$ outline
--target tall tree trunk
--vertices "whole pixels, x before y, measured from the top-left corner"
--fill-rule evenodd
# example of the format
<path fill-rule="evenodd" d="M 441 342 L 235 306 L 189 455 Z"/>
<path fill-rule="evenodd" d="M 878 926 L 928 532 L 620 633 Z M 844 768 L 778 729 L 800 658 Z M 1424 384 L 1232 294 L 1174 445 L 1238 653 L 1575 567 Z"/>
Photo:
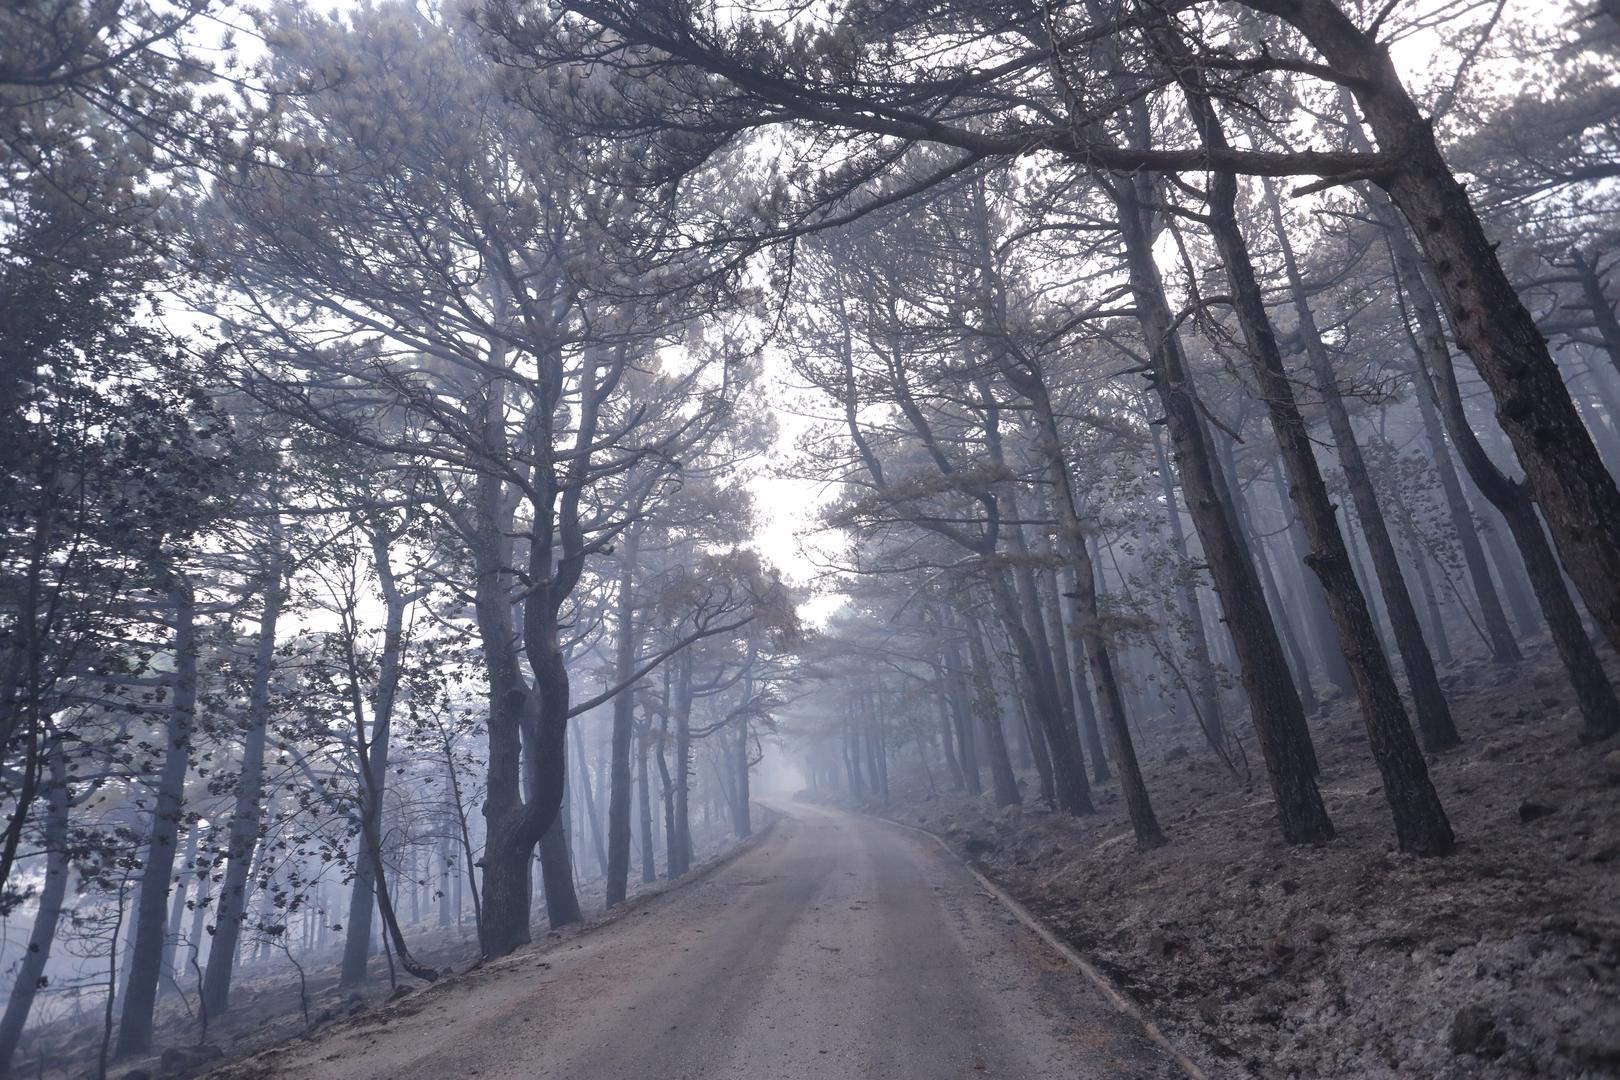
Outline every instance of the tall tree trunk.
<path fill-rule="evenodd" d="M 1286 532 L 1289 544 L 1293 552 L 1292 579 L 1297 585 L 1296 595 L 1301 599 L 1301 628 L 1314 650 L 1325 675 L 1341 694 L 1348 695 L 1355 693 L 1355 685 L 1341 649 L 1320 580 L 1307 570 L 1310 544 L 1297 514 L 1292 510 L 1287 494 L 1286 471 L 1279 460 L 1272 464 L 1276 502 L 1288 522 Z"/>
<path fill-rule="evenodd" d="M 999 806 L 1020 804 L 1022 799 L 1006 744 L 1001 715 L 994 690 L 993 673 L 987 651 L 983 628 L 970 616 L 967 621 L 966 634 L 972 666 L 971 683 L 974 691 L 972 709 L 979 717 L 985 736 L 992 774 L 994 801 Z"/>
<path fill-rule="evenodd" d="M 1382 778 L 1401 850 L 1427 855 L 1445 854 L 1454 847 L 1454 837 L 1411 726 L 1338 526 L 1335 511 L 1314 456 L 1309 433 L 1297 406 L 1236 214 L 1236 176 L 1218 169 L 1211 172 L 1207 199 L 1212 237 L 1225 263 L 1235 309 L 1289 479 L 1291 494 L 1312 545 L 1309 565 L 1321 580 L 1357 688 L 1371 748 Z M 1189 85 L 1185 96 L 1206 147 L 1223 151 L 1227 145 L 1214 110 L 1201 85 Z"/>
<path fill-rule="evenodd" d="M 737 748 L 733 760 L 735 769 L 734 832 L 737 839 L 745 839 L 752 835 L 750 767 L 749 763 L 750 727 L 748 719 L 746 715 L 738 717 Z M 745 700 L 751 700 L 753 693 L 751 679 L 745 685 Z"/>
<path fill-rule="evenodd" d="M 1415 396 L 1429 452 L 1441 486 L 1448 515 L 1467 570 L 1475 599 L 1480 609 L 1485 635 L 1493 660 L 1498 663 L 1516 663 L 1522 658 L 1493 579 L 1472 512 L 1459 479 L 1434 401 L 1420 387 Z M 1401 225 L 1381 195 L 1373 202 L 1374 214 L 1385 224 L 1391 243 L 1409 244 Z M 1414 356 L 1414 364 L 1421 364 L 1421 357 Z"/>
<path fill-rule="evenodd" d="M 196 870 L 196 852 L 199 828 L 195 825 L 187 831 L 186 847 L 171 903 L 158 991 L 160 1001 L 177 979 L 176 953 L 183 929 L 188 888 L 187 873 L 195 880 L 199 875 Z M 0 1066 L 0 1077 L 5 1074 L 4 1068 Z"/>
<path fill-rule="evenodd" d="M 209 944 L 211 937 L 205 931 L 207 914 L 213 910 L 212 897 L 212 877 L 209 869 L 199 867 L 197 871 L 195 893 L 193 900 L 192 915 L 186 940 L 189 944 L 187 956 L 180 963 L 181 969 L 189 969 L 194 962 L 199 971 L 203 971 L 211 950 Z M 209 856 L 210 867 L 214 864 L 214 856 Z"/>
<path fill-rule="evenodd" d="M 1179 561 L 1177 569 L 1177 594 L 1182 617 L 1185 622 L 1190 655 L 1196 669 L 1188 692 L 1197 709 L 1199 723 L 1207 741 L 1223 761 L 1228 760 L 1227 737 L 1214 664 L 1210 654 L 1196 582 L 1193 573 L 1177 498 L 1174 478 L 1158 427 L 1154 425 L 1150 428 L 1173 547 Z"/>
<path fill-rule="evenodd" d="M 165 588 L 174 619 L 173 655 L 175 665 L 169 704 L 165 754 L 156 783 L 154 807 L 134 917 L 134 938 L 116 1044 L 119 1057 L 144 1053 L 151 1048 L 157 987 L 161 971 L 167 910 L 195 718 L 198 656 L 195 603 L 190 583 L 178 571 L 165 571 Z"/>
<path fill-rule="evenodd" d="M 1074 568 L 1073 616 L 1083 641 L 1102 722 L 1139 848 L 1160 847 L 1165 841 L 1139 768 L 1109 645 L 1103 636 L 1096 586 L 1096 570 L 1087 547 L 1072 482 L 1061 449 L 1061 434 L 1041 371 L 1030 366 L 1015 381 L 1015 387 L 1031 402 L 1041 445 L 1039 451 L 1052 487 L 1052 505 L 1056 511 L 1059 543 L 1066 561 Z M 1066 734 L 1078 756 L 1078 734 L 1071 714 L 1067 714 Z M 1077 762 L 1084 782 L 1084 760 Z M 1021 541 L 1022 526 L 1013 526 Z M 1038 600 L 1033 606 L 1039 624 Z M 1091 809 L 1088 789 L 1086 809 Z M 1012 516 L 1018 517 L 1015 503 Z"/>
<path fill-rule="evenodd" d="M 1160 397 L 1184 491 L 1239 660 L 1240 672 L 1278 811 L 1281 833 L 1288 843 L 1316 843 L 1332 839 L 1333 828 L 1314 778 L 1304 713 L 1249 550 L 1240 531 L 1223 480 L 1219 476 L 1153 252 L 1155 197 L 1146 175 L 1114 176 L 1111 191 L 1118 208 L 1132 295 L 1149 350 L 1153 388 Z"/>
<path fill-rule="evenodd" d="M 227 864 L 216 915 L 215 940 L 203 981 L 203 1001 L 211 1019 L 226 1013 L 238 940 L 246 914 L 249 873 L 259 838 L 265 752 L 270 711 L 270 681 L 274 666 L 277 625 L 284 598 L 285 567 L 280 548 L 280 527 L 272 522 L 271 548 L 264 569 L 264 586 L 235 804 L 227 835 Z M 389 609 L 389 629 L 393 630 L 393 609 Z M 373 734 L 374 747 L 380 735 Z"/>
<path fill-rule="evenodd" d="M 944 635 L 943 655 L 945 668 L 945 696 L 954 727 L 964 783 L 969 795 L 979 795 L 982 791 L 978 754 L 978 742 L 972 720 L 972 701 L 967 687 L 968 679 L 964 672 L 958 640 L 959 630 L 952 621 L 941 621 L 941 629 Z"/>
<path fill-rule="evenodd" d="M 630 860 L 631 806 L 631 781 L 630 758 L 634 733 L 634 687 L 627 684 L 634 673 L 637 650 L 637 637 L 634 623 L 635 577 L 639 561 L 640 529 L 632 524 L 621 549 L 616 610 L 615 681 L 621 688 L 613 701 L 608 829 L 608 854 L 605 889 L 607 906 L 611 908 L 626 900 Z"/>
<path fill-rule="evenodd" d="M 38 897 L 35 917 L 26 948 L 18 962 L 16 977 L 0 1023 L 0 1076 L 11 1076 L 11 1064 L 42 980 L 56 937 L 71 869 L 69 857 L 69 797 L 67 765 L 59 742 L 45 746 L 46 765 L 49 775 L 45 786 L 44 849 L 46 857 L 45 877 Z"/>
<path fill-rule="evenodd" d="M 451 824 L 448 819 L 441 824 L 441 834 L 437 842 L 438 872 L 436 890 L 438 905 L 438 926 L 449 927 L 452 923 L 452 882 L 455 875 L 450 850 Z"/>
<path fill-rule="evenodd" d="M 549 928 L 554 929 L 582 921 L 583 915 L 575 889 L 573 865 L 569 839 L 569 815 L 564 809 L 556 817 L 539 842 L 539 861 L 543 883 L 544 900 Z"/>
<path fill-rule="evenodd" d="M 580 790 L 586 826 L 597 861 L 599 872 L 606 878 L 609 865 L 606 845 L 597 811 L 590 769 L 583 742 L 582 723 L 571 724 Z"/>
<path fill-rule="evenodd" d="M 1024 676 L 1022 699 L 1038 732 L 1031 732 L 1030 741 L 1038 767 L 1045 753 L 1053 791 L 1058 804 L 1071 815 L 1093 812 L 1083 761 L 1078 761 L 1078 733 L 1073 721 L 1066 719 L 1056 698 L 1056 690 L 1050 668 L 1050 652 L 1043 665 L 1040 647 L 1023 618 L 1025 610 L 1038 615 L 1037 600 L 1026 587 L 1016 594 L 1004 571 L 992 571 L 990 583 L 1002 624 Z"/>
<path fill-rule="evenodd" d="M 1410 227 L 1436 283 L 1456 339 L 1469 356 L 1496 400 L 1496 415 L 1515 450 L 1534 499 L 1546 517 L 1563 564 L 1610 644 L 1620 648 L 1620 493 L 1576 409 L 1544 337 L 1509 280 L 1462 184 L 1454 177 L 1438 145 L 1434 129 L 1403 86 L 1387 48 L 1353 22 L 1332 0 L 1245 0 L 1252 7 L 1278 15 L 1298 28 L 1334 68 L 1356 79 L 1354 93 L 1388 166 L 1373 180 L 1385 190 Z"/>
<path fill-rule="evenodd" d="M 1571 264 L 1586 305 L 1593 317 L 1593 325 L 1598 329 L 1605 353 L 1616 372 L 1620 374 L 1620 319 L 1605 293 L 1603 281 L 1597 269 L 1604 251 L 1583 252 L 1576 250 L 1571 252 Z"/>
<path fill-rule="evenodd" d="M 1250 545 L 1267 605 L 1286 653 L 1304 713 L 1314 713 L 1319 705 L 1312 679 L 1312 671 L 1303 628 L 1292 616 L 1289 598 L 1275 569 L 1266 538 L 1256 520 L 1255 511 L 1237 470 L 1233 439 L 1221 432 L 1212 435 L 1237 525 Z M 1328 626 L 1320 629 L 1325 654 L 1342 658 L 1323 600 L 1321 613 Z M 1319 772 L 1308 726 L 1300 732 L 1301 742 L 1308 752 L 1308 760 L 1314 775 Z M 1302 573 L 1298 576 L 1301 592 L 1314 588 L 1320 595 L 1320 586 L 1311 575 Z M 1301 532 L 1298 536 L 1301 546 L 1295 551 L 1304 567 L 1303 556 L 1309 553 Z M 1284 515 L 1292 518 L 1283 496 L 1278 499 Z M 1291 527 L 1297 527 L 1297 521 L 1291 521 Z"/>
<path fill-rule="evenodd" d="M 966 779 L 956 750 L 951 709 L 945 686 L 945 677 L 942 670 L 934 685 L 936 704 L 938 710 L 939 732 L 942 750 L 952 789 L 958 791 L 966 789 Z"/>
<path fill-rule="evenodd" d="M 1092 769 L 1092 779 L 1101 784 L 1111 778 L 1092 690 L 1086 670 L 1087 666 L 1083 641 L 1073 618 L 1074 606 L 1058 603 L 1058 617 L 1074 683 L 1074 695 L 1081 735 Z M 1072 565 L 1059 568 L 1054 585 L 1062 594 L 1078 592 L 1077 576 Z"/>
<path fill-rule="evenodd" d="M 1401 569 L 1399 559 L 1338 386 L 1336 372 L 1308 302 L 1303 281 L 1273 185 L 1267 180 L 1263 186 L 1279 243 L 1294 310 L 1341 465 L 1358 516 L 1404 667 L 1425 749 L 1435 752 L 1458 745 L 1460 739 Z"/>
<path fill-rule="evenodd" d="M 1419 327 L 1412 337 L 1420 393 L 1428 394 L 1435 402 L 1467 472 L 1479 490 L 1503 516 L 1512 532 L 1561 660 L 1575 692 L 1583 720 L 1583 737 L 1593 741 L 1608 738 L 1620 729 L 1620 704 L 1582 621 L 1525 485 L 1511 479 L 1499 469 L 1481 444 L 1468 421 L 1438 313 L 1410 255 L 1396 246 L 1397 269 Z"/>
<path fill-rule="evenodd" d="M 1429 625 L 1429 640 L 1433 641 L 1436 661 L 1440 666 L 1449 666 L 1454 662 L 1436 588 L 1428 566 L 1428 556 L 1416 521 L 1397 477 L 1390 483 L 1390 498 L 1396 512 L 1397 521 L 1405 543 L 1412 572 L 1418 579 Z"/>
<path fill-rule="evenodd" d="M 876 771 L 884 805 L 890 805 L 890 791 L 889 787 L 886 724 L 882 709 L 882 699 L 881 692 L 875 692 L 869 697 L 872 723 L 872 733 Z"/>
<path fill-rule="evenodd" d="M 690 718 L 693 701 L 693 660 L 689 651 L 683 651 L 674 660 L 675 671 L 671 707 L 674 730 L 673 818 L 670 839 L 670 858 L 669 877 L 673 879 L 686 873 L 691 869 L 692 851 L 689 805 L 689 790 L 691 767 Z"/>
<path fill-rule="evenodd" d="M 654 831 L 650 786 L 648 771 L 649 759 L 645 737 L 636 740 L 638 762 L 637 775 L 637 790 L 640 822 L 641 848 L 641 880 L 643 884 L 651 884 L 657 880 L 656 861 L 656 839 Z"/>
<path fill-rule="evenodd" d="M 469 465 L 477 474 L 470 509 L 462 528 L 474 568 L 474 607 L 488 688 L 488 753 L 484 804 L 485 844 L 478 866 L 482 869 L 480 952 L 486 959 L 506 955 L 530 941 L 533 854 L 535 841 L 524 829 L 523 773 L 524 731 L 532 726 L 531 714 L 538 706 L 520 668 L 511 596 L 515 498 L 509 495 L 500 476 L 490 469 L 477 469 L 481 459 L 470 454 Z M 505 433 L 506 384 L 496 379 L 486 392 L 480 429 L 487 460 L 503 460 L 507 452 Z"/>

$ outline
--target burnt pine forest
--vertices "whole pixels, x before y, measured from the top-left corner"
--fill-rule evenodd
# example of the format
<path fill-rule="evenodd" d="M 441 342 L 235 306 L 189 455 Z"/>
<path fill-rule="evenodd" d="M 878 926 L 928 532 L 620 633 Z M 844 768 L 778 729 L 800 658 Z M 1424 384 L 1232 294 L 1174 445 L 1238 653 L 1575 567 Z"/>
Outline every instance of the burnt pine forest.
<path fill-rule="evenodd" d="M 0 13 L 0 1077 L 894 1079 L 1580 1077 L 1620 1073 L 1620 3 L 1595 0 L 6 0 Z"/>

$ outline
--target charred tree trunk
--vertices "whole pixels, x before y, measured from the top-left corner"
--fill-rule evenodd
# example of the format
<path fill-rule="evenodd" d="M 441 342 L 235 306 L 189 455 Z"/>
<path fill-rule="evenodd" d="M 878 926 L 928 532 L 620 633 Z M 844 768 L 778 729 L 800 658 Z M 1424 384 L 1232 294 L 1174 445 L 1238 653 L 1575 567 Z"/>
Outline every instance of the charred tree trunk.
<path fill-rule="evenodd" d="M 956 741 L 951 708 L 945 686 L 945 669 L 942 661 L 939 666 L 939 673 L 934 685 L 934 694 L 938 711 L 939 735 L 952 790 L 960 791 L 966 788 L 966 780 L 956 747 Z"/>
<path fill-rule="evenodd" d="M 671 707 L 674 730 L 673 818 L 669 841 L 670 855 L 669 876 L 672 880 L 691 870 L 692 849 L 689 804 L 691 761 L 690 719 L 693 700 L 693 661 L 689 652 L 683 651 L 674 660 L 674 677 Z"/>
<path fill-rule="evenodd" d="M 1022 798 L 1006 744 L 1001 715 L 994 690 L 993 675 L 982 627 L 970 616 L 966 633 L 972 666 L 973 710 L 979 716 L 990 760 L 995 804 L 999 806 L 1021 804 Z"/>
<path fill-rule="evenodd" d="M 1083 765 L 1077 771 L 1071 756 L 1061 767 L 1054 764 L 1052 750 L 1062 753 L 1071 744 L 1062 742 L 1067 732 L 1072 744 L 1077 745 L 1078 740 L 1064 720 L 1056 702 L 1049 669 L 1042 666 L 1038 648 L 1023 620 L 1021 606 L 1004 571 L 993 571 L 990 576 L 990 591 L 996 603 L 1000 621 L 1021 673 L 1019 702 L 1024 711 L 1029 746 L 1047 801 L 1077 815 L 1093 812 Z"/>
<path fill-rule="evenodd" d="M 195 869 L 199 828 L 194 825 L 187 833 L 186 846 L 171 903 L 158 991 L 160 1001 L 175 983 L 177 976 L 176 953 L 182 935 L 188 888 L 187 873 L 195 880 L 199 876 Z M 0 1065 L 0 1076 L 6 1075 L 4 1068 Z"/>
<path fill-rule="evenodd" d="M 634 596 L 635 576 L 639 560 L 640 530 L 633 525 L 625 538 L 621 556 L 616 616 L 615 681 L 621 688 L 613 701 L 611 746 L 606 903 L 610 908 L 625 900 L 630 866 L 631 792 L 630 758 L 634 733 L 635 690 L 628 683 L 634 673 L 637 650 Z"/>
<path fill-rule="evenodd" d="M 1620 704 L 1587 632 L 1544 531 L 1527 488 L 1501 471 L 1476 437 L 1466 415 L 1437 310 L 1411 257 L 1397 242 L 1394 247 L 1401 284 L 1410 300 L 1419 327 L 1412 336 L 1419 390 L 1433 398 L 1467 472 L 1477 487 L 1505 518 L 1513 535 L 1562 662 L 1574 690 L 1583 719 L 1583 737 L 1593 741 L 1608 738 L 1620 730 Z"/>
<path fill-rule="evenodd" d="M 1112 656 L 1102 631 L 1096 584 L 1096 570 L 1086 544 L 1071 478 L 1061 452 L 1061 435 L 1046 386 L 1039 370 L 1032 367 L 1023 370 L 1013 383 L 1032 405 L 1041 443 L 1040 451 L 1052 489 L 1052 503 L 1057 515 L 1059 543 L 1066 561 L 1073 567 L 1075 586 L 1073 614 L 1084 645 L 1100 714 L 1139 848 L 1160 847 L 1165 841 L 1140 771 Z M 1066 734 L 1078 756 L 1078 737 L 1072 714 L 1066 716 Z M 1084 761 L 1079 759 L 1080 780 L 1084 782 Z M 1039 604 L 1032 598 L 1038 622 Z M 1086 811 L 1090 809 L 1089 788 L 1087 792 Z M 1021 539 L 1021 525 L 1014 528 Z"/>
<path fill-rule="evenodd" d="M 1413 573 L 1418 579 L 1430 629 L 1428 638 L 1433 642 L 1436 662 L 1442 667 L 1451 665 L 1454 660 L 1440 608 L 1440 602 L 1428 565 L 1428 557 L 1416 520 L 1397 480 L 1390 485 L 1390 496 L 1401 532 L 1405 541 L 1409 562 Z"/>
<path fill-rule="evenodd" d="M 1236 215 L 1236 176 L 1229 171 L 1211 171 L 1207 199 L 1212 237 L 1225 262 L 1235 308 L 1290 482 L 1291 494 L 1313 548 L 1309 564 L 1321 581 L 1357 688 L 1369 740 L 1395 824 L 1400 849 L 1429 856 L 1450 852 L 1455 839 L 1414 734 L 1353 568 L 1284 365 Z M 1214 108 L 1200 86 L 1188 86 L 1186 98 L 1206 146 L 1216 151 L 1227 148 Z"/>
<path fill-rule="evenodd" d="M 582 723 L 571 724 L 579 781 L 579 791 L 581 795 L 586 828 L 596 857 L 599 872 L 606 876 L 609 866 L 607 850 L 597 810 L 590 769 L 583 742 Z M 626 850 L 626 863 L 628 859 L 628 850 Z"/>
<path fill-rule="evenodd" d="M 228 1010 L 235 955 L 245 917 L 251 867 L 259 837 L 263 792 L 264 761 L 270 709 L 269 690 L 274 663 L 277 627 L 284 596 L 285 569 L 279 547 L 278 535 L 267 564 L 250 692 L 242 760 L 237 783 L 236 800 L 227 835 L 227 865 L 218 903 L 214 941 L 203 983 L 204 1006 L 211 1020 Z M 388 629 L 397 637 L 400 627 L 396 624 L 394 607 L 389 606 Z M 393 666 L 397 675 L 397 658 Z"/>
<path fill-rule="evenodd" d="M 1153 252 L 1154 192 L 1146 175 L 1114 176 L 1111 192 L 1118 208 L 1131 290 L 1152 363 L 1151 382 L 1161 401 L 1183 487 L 1239 661 L 1239 666 L 1271 787 L 1277 802 L 1281 832 L 1288 843 L 1316 843 L 1332 839 L 1333 828 L 1314 778 L 1304 712 L 1250 553 L 1237 524 L 1224 484 L 1218 473 Z"/>
<path fill-rule="evenodd" d="M 573 862 L 568 835 L 569 825 L 567 812 L 559 812 L 540 840 L 538 860 L 540 864 L 548 926 L 553 929 L 582 921 L 583 915 L 574 884 Z"/>
<path fill-rule="evenodd" d="M 174 619 L 173 653 L 175 666 L 166 727 L 165 752 L 155 787 L 155 801 L 134 916 L 133 942 L 116 1044 L 119 1057 L 144 1053 L 151 1048 L 158 981 L 161 974 L 166 918 L 195 719 L 198 657 L 195 601 L 190 583 L 178 572 L 166 569 L 164 586 Z"/>
<path fill-rule="evenodd" d="M 1084 646 L 1077 628 L 1072 619 L 1073 606 L 1059 603 L 1057 607 L 1057 620 L 1067 652 L 1070 670 L 1073 674 L 1075 703 L 1080 725 L 1080 732 L 1092 769 L 1092 779 L 1101 784 L 1111 778 L 1090 681 L 1087 676 Z M 1073 566 L 1064 566 L 1055 576 L 1054 587 L 1060 594 L 1079 591 Z"/>
<path fill-rule="evenodd" d="M 968 688 L 968 677 L 964 672 L 958 640 L 959 629 L 951 623 L 943 623 L 942 628 L 945 634 L 944 654 L 946 690 L 945 694 L 950 711 L 960 753 L 963 780 L 969 794 L 978 795 L 983 791 L 978 758 L 978 739 L 972 722 L 973 704 Z"/>
<path fill-rule="evenodd" d="M 1304 629 L 1290 614 L 1289 596 L 1275 570 L 1267 543 L 1237 469 L 1233 440 L 1217 432 L 1213 437 L 1237 525 L 1249 544 L 1263 589 L 1263 597 L 1274 620 L 1279 638 L 1286 652 L 1303 710 L 1306 714 L 1315 713 L 1320 703 L 1315 691 Z M 1341 658 L 1324 601 L 1321 613 L 1328 626 L 1320 630 L 1325 654 Z M 1300 734 L 1314 776 L 1319 771 L 1307 726 Z M 1302 573 L 1298 576 L 1301 590 L 1315 588 L 1319 597 L 1320 586 L 1310 574 Z M 1301 545 L 1296 551 L 1302 562 L 1308 551 L 1301 532 L 1298 537 Z M 1289 515 L 1284 497 L 1280 499 L 1285 517 Z M 1289 528 L 1297 532 L 1297 520 Z"/>
<path fill-rule="evenodd" d="M 1196 669 L 1192 685 L 1188 689 L 1197 710 L 1199 723 L 1207 742 L 1223 761 L 1229 760 L 1225 724 L 1214 665 L 1204 627 L 1203 615 L 1181 520 L 1174 479 L 1158 426 L 1153 426 L 1151 431 L 1173 548 L 1179 559 L 1177 594 L 1182 616 L 1186 623 L 1189 651 Z"/>
<path fill-rule="evenodd" d="M 46 744 L 45 753 L 49 774 L 43 792 L 46 804 L 43 834 L 46 863 L 44 879 L 37 901 L 36 912 L 26 948 L 18 963 L 16 977 L 0 1022 L 0 1076 L 11 1076 L 11 1064 L 38 991 L 44 984 L 42 978 L 56 938 L 71 869 L 69 855 L 69 801 L 67 765 L 59 744 Z"/>
<path fill-rule="evenodd" d="M 1433 752 L 1456 746 L 1460 739 L 1401 569 L 1399 559 L 1338 386 L 1337 377 L 1306 297 L 1304 285 L 1273 186 L 1267 181 L 1264 190 L 1277 234 L 1294 310 L 1342 468 L 1363 531 L 1406 674 L 1424 747 Z"/>
<path fill-rule="evenodd" d="M 1457 181 L 1440 150 L 1433 127 L 1402 84 L 1387 48 L 1353 22 L 1332 0 L 1245 0 L 1251 7 L 1277 15 L 1297 27 L 1335 69 L 1355 79 L 1354 94 L 1385 163 L 1374 179 L 1405 218 L 1431 272 L 1458 344 L 1467 352 L 1495 399 L 1497 417 L 1514 448 L 1535 501 L 1544 514 L 1564 565 L 1610 644 L 1620 648 L 1620 494 L 1572 400 L 1538 326 L 1508 278 L 1462 184 Z"/>
<path fill-rule="evenodd" d="M 752 835 L 750 765 L 750 753 L 751 733 L 747 715 L 738 717 L 736 752 L 732 760 L 735 770 L 733 817 L 734 835 L 739 840 L 746 839 Z M 751 681 L 745 688 L 745 699 L 751 699 L 753 693 Z"/>
<path fill-rule="evenodd" d="M 649 756 L 645 738 L 637 738 L 637 797 L 639 812 L 641 844 L 641 880 L 643 884 L 653 883 L 657 880 L 656 861 L 656 837 L 654 833 L 650 779 L 648 774 Z"/>
<path fill-rule="evenodd" d="M 1479 606 L 1485 634 L 1493 660 L 1499 663 L 1517 663 L 1522 657 L 1497 591 L 1474 518 L 1455 467 L 1434 402 L 1421 388 L 1415 395 L 1426 439 L 1441 487 L 1449 518 L 1467 570 L 1475 599 Z M 1407 242 L 1399 222 L 1391 219 L 1386 222 L 1392 244 Z M 1393 210 L 1385 203 L 1383 207 L 1392 218 Z M 1422 363 L 1421 357 L 1415 357 L 1414 364 Z M 1375 215 L 1380 208 L 1374 203 Z"/>

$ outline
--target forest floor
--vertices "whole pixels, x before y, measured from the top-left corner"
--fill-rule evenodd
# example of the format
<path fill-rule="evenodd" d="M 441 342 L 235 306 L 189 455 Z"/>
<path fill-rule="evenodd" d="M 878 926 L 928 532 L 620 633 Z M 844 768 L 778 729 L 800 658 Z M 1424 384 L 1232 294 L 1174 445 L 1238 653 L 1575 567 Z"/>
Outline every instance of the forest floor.
<path fill-rule="evenodd" d="M 115 1080 L 180 1080 L 205 1073 L 288 1041 L 308 1037 L 338 1022 L 370 1015 L 421 985 L 401 970 L 393 983 L 387 958 L 380 952 L 371 959 L 369 982 L 362 988 L 340 988 L 341 933 L 337 943 L 324 950 L 297 956 L 303 968 L 302 995 L 299 973 L 285 955 L 273 950 L 268 958 L 241 965 L 233 982 L 230 1011 L 210 1021 L 206 1033 L 196 1021 L 196 978 L 181 979 L 183 998 L 169 987 L 160 1001 L 155 1019 L 154 1050 L 150 1056 L 112 1061 L 107 1074 Z M 96 1075 L 103 1030 L 98 1002 L 80 1020 L 66 1018 L 29 1031 L 17 1055 L 16 1075 L 48 1080 L 71 1080 Z M 442 927 L 428 921 L 403 928 L 414 958 L 452 978 L 472 967 L 479 955 L 475 927 L 470 910 L 461 926 Z M 586 921 L 557 931 L 542 930 L 544 915 L 536 915 L 535 938 L 540 948 L 568 941 L 617 917 L 624 909 L 604 914 L 603 879 L 594 878 L 576 887 Z M 718 829 L 694 836 L 698 859 L 693 878 L 720 864 L 742 847 Z M 631 877 L 631 901 L 646 899 L 692 880 L 644 885 Z"/>
<path fill-rule="evenodd" d="M 1115 782 L 1094 789 L 1099 813 L 1079 820 L 1034 806 L 1034 777 L 1026 780 L 1026 805 L 997 811 L 988 799 L 931 791 L 920 779 L 893 787 L 894 805 L 865 809 L 932 832 L 1043 918 L 1113 979 L 1177 1044 L 1215 1075 L 1285 1077 L 1614 1077 L 1620 1068 L 1620 740 L 1583 747 L 1571 698 L 1551 647 L 1531 643 L 1524 663 L 1509 667 L 1475 661 L 1443 674 L 1465 745 L 1430 759 L 1431 771 L 1461 844 L 1449 858 L 1420 859 L 1399 854 L 1354 700 L 1335 700 L 1312 719 L 1326 797 L 1339 837 L 1327 846 L 1288 848 L 1280 841 L 1259 758 L 1249 745 L 1255 776 L 1246 786 L 1219 765 L 1194 731 L 1149 734 L 1137 744 L 1147 783 L 1170 844 L 1153 852 L 1136 851 Z"/>

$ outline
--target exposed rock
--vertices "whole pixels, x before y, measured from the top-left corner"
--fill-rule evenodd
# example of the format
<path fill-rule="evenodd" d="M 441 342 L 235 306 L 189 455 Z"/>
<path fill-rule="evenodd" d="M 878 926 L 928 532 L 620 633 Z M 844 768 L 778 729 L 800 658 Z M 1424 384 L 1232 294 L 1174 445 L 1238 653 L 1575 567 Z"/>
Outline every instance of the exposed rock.
<path fill-rule="evenodd" d="M 1265 946 L 1265 955 L 1272 961 L 1279 964 L 1288 962 L 1295 954 L 1296 950 L 1294 945 L 1283 935 L 1279 934 L 1271 939 Z"/>
<path fill-rule="evenodd" d="M 1148 955 L 1162 959 L 1168 959 L 1184 948 L 1184 943 L 1180 938 L 1162 931 L 1155 931 L 1148 935 L 1145 945 L 1145 950 Z"/>
<path fill-rule="evenodd" d="M 1523 800 L 1518 807 L 1518 815 L 1521 822 L 1529 823 L 1551 815 L 1557 812 L 1558 807 L 1550 804 L 1537 802 L 1532 800 Z"/>
<path fill-rule="evenodd" d="M 1500 1057 L 1508 1047 L 1505 1034 L 1499 1030 L 1490 1011 L 1482 1006 L 1470 1005 L 1458 1010 L 1453 1019 L 1447 1041 L 1455 1053 L 1490 1058 Z"/>

